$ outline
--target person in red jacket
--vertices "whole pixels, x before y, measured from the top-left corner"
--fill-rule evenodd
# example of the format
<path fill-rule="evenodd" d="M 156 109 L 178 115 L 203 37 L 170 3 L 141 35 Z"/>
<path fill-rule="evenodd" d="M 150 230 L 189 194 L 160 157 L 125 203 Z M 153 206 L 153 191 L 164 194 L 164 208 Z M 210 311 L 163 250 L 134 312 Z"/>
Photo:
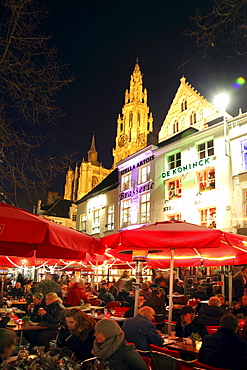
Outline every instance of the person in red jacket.
<path fill-rule="evenodd" d="M 86 303 L 90 303 L 90 302 L 86 294 L 84 289 L 85 285 L 85 281 L 84 279 L 80 279 L 78 282 L 74 283 L 74 284 L 69 290 L 68 295 L 66 299 L 66 302 L 67 306 L 81 306 L 83 300 L 85 304 Z"/>

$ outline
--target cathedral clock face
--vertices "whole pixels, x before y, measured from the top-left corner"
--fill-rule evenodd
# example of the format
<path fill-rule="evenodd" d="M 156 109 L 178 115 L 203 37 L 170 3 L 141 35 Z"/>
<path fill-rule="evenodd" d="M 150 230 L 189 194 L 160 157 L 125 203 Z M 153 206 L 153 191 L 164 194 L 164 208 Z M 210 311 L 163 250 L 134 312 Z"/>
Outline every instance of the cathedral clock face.
<path fill-rule="evenodd" d="M 127 135 L 126 134 L 122 134 L 119 139 L 118 142 L 119 147 L 124 147 L 122 146 L 126 145 L 127 141 Z"/>

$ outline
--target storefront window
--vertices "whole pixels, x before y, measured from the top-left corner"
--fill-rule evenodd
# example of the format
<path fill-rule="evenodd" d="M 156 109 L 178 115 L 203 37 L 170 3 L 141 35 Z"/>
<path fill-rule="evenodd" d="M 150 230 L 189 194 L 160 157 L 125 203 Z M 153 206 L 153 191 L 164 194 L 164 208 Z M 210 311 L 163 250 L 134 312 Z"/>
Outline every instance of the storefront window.
<path fill-rule="evenodd" d="M 128 199 L 129 200 L 122 201 L 121 206 L 122 206 L 121 213 L 121 227 L 126 227 L 130 225 L 130 200 Z"/>
<path fill-rule="evenodd" d="M 210 140 L 208 141 L 207 141 L 198 145 L 198 157 L 199 159 L 203 159 L 208 157 L 214 155 L 214 140 Z"/>
<path fill-rule="evenodd" d="M 114 205 L 111 205 L 106 208 L 107 213 L 106 218 L 107 219 L 106 230 L 113 230 L 114 228 Z"/>
<path fill-rule="evenodd" d="M 172 221 L 172 220 L 176 220 L 181 221 L 181 214 L 179 213 L 177 214 L 175 214 L 166 216 L 167 220 Z"/>
<path fill-rule="evenodd" d="M 215 189 L 215 169 L 213 168 L 198 172 L 199 191 Z"/>
<path fill-rule="evenodd" d="M 139 179 L 138 184 L 141 184 L 146 182 L 150 180 L 150 165 L 146 165 L 148 166 L 144 166 L 139 169 Z"/>
<path fill-rule="evenodd" d="M 177 167 L 181 166 L 181 152 L 178 152 L 173 154 L 169 156 L 168 157 L 168 166 L 169 170 Z"/>
<path fill-rule="evenodd" d="M 147 194 L 142 194 L 140 198 L 140 223 L 145 223 L 150 221 L 150 193 L 145 193 Z"/>
<path fill-rule="evenodd" d="M 129 173 L 127 174 L 122 176 L 121 181 L 121 191 L 123 191 L 129 189 L 131 186 L 131 173 Z"/>
<path fill-rule="evenodd" d="M 168 184 L 168 194 L 169 200 L 173 198 L 176 198 L 181 197 L 182 193 L 181 184 L 181 179 L 175 179 L 177 180 L 169 181 Z"/>
<path fill-rule="evenodd" d="M 203 226 L 211 228 L 216 228 L 216 208 L 206 208 L 201 210 L 200 211 L 200 225 Z"/>
<path fill-rule="evenodd" d="M 100 231 L 100 210 L 98 209 L 92 212 L 93 217 L 92 224 L 92 232 L 93 234 L 101 232 Z"/>

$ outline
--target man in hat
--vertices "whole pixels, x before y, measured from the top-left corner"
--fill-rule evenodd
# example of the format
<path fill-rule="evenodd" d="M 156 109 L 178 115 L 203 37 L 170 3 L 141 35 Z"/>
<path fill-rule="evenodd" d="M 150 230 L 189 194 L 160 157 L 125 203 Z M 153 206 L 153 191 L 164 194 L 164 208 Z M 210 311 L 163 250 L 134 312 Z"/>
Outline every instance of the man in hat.
<path fill-rule="evenodd" d="M 203 321 L 196 316 L 192 307 L 186 305 L 186 306 L 181 309 L 181 316 L 177 323 L 175 327 L 176 335 L 181 338 L 183 337 L 184 338 L 188 337 L 193 333 L 198 333 L 202 339 L 206 334 L 207 336 L 207 331 L 206 326 Z"/>

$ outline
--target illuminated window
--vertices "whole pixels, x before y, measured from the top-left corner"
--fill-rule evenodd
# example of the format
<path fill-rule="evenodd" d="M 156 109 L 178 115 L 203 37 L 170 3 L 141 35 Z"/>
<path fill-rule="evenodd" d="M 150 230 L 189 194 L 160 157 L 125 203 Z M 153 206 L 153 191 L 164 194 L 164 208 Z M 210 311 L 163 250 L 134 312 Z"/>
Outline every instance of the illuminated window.
<path fill-rule="evenodd" d="M 168 156 L 168 168 L 171 169 L 181 166 L 181 152 L 178 152 L 172 155 Z"/>
<path fill-rule="evenodd" d="M 199 191 L 204 190 L 208 190 L 215 189 L 215 169 L 213 168 L 209 169 L 207 169 L 198 173 L 198 179 L 199 187 Z"/>
<path fill-rule="evenodd" d="M 100 231 L 100 210 L 98 209 L 92 212 L 92 231 L 95 235 L 95 233 L 99 233 Z"/>
<path fill-rule="evenodd" d="M 140 223 L 145 223 L 150 221 L 150 193 L 145 193 L 140 196 Z"/>
<path fill-rule="evenodd" d="M 141 184 L 146 182 L 150 180 L 150 165 L 148 165 L 146 166 L 140 167 L 139 171 L 139 175 L 138 184 Z"/>
<path fill-rule="evenodd" d="M 246 170 L 247 168 L 247 140 L 244 141 L 243 140 L 241 144 L 242 148 L 242 157 L 243 169 Z"/>
<path fill-rule="evenodd" d="M 129 199 L 121 202 L 121 227 L 126 227 L 130 225 L 130 201 Z"/>
<path fill-rule="evenodd" d="M 175 197 L 181 197 L 181 192 L 182 194 L 181 187 L 181 179 L 175 179 L 177 180 L 169 181 L 168 184 L 168 195 L 169 199 L 171 199 Z"/>
<path fill-rule="evenodd" d="M 123 191 L 129 189 L 131 186 L 131 173 L 129 173 L 127 174 L 122 176 L 121 181 L 121 191 Z"/>
<path fill-rule="evenodd" d="M 200 211 L 200 225 L 203 226 L 212 228 L 216 228 L 216 208 L 206 208 L 201 210 Z"/>
<path fill-rule="evenodd" d="M 79 230 L 82 232 L 86 232 L 87 217 L 86 214 L 82 214 L 81 216 L 80 214 L 80 226 Z"/>
<path fill-rule="evenodd" d="M 192 112 L 190 116 L 190 125 L 192 125 L 196 123 L 196 112 Z"/>
<path fill-rule="evenodd" d="M 175 133 L 179 131 L 179 126 L 178 121 L 175 121 L 173 125 L 173 133 Z"/>
<path fill-rule="evenodd" d="M 203 109 L 200 109 L 199 112 L 199 121 L 203 120 Z"/>
<path fill-rule="evenodd" d="M 214 155 L 214 140 L 210 140 L 208 141 L 207 141 L 198 145 L 198 155 L 199 159 L 203 159 L 208 157 Z"/>
<path fill-rule="evenodd" d="M 169 215 L 165 216 L 167 217 L 167 220 L 172 221 L 172 220 L 176 220 L 181 221 L 181 214 L 179 213 L 177 214 Z"/>
<path fill-rule="evenodd" d="M 114 205 L 111 205 L 106 208 L 107 215 L 106 213 L 107 224 L 104 226 L 106 226 L 106 230 L 113 230 L 114 228 Z"/>
<path fill-rule="evenodd" d="M 76 221 L 76 214 L 73 214 L 72 217 L 72 221 Z"/>

